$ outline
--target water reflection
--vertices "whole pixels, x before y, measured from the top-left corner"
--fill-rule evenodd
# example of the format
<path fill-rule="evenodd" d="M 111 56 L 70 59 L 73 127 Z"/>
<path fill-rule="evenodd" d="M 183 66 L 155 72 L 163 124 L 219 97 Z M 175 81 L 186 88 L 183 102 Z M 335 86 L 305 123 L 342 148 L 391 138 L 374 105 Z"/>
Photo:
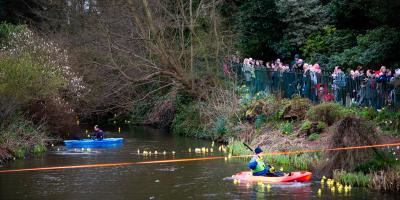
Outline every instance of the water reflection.
<path fill-rule="evenodd" d="M 332 194 L 329 189 L 324 188 L 319 198 L 316 191 L 321 187 L 321 183 L 297 183 L 278 185 L 273 185 L 269 188 L 260 186 L 256 184 L 250 185 L 244 183 L 236 184 L 225 178 L 246 169 L 246 159 L 234 159 L 226 161 L 218 160 L 155 164 L 75 169 L 0 174 L 0 199 L 128 199 L 301 199 L 329 199 L 339 197 L 344 197 L 348 199 L 365 199 L 366 197 L 374 199 L 388 199 L 397 197 L 392 194 L 383 194 L 367 190 L 354 188 L 349 194 Z M 211 141 L 173 137 L 165 132 L 147 128 L 135 128 L 127 133 L 111 135 L 115 137 L 124 137 L 124 145 L 118 148 L 82 149 L 68 149 L 64 147 L 54 147 L 51 151 L 44 155 L 14 162 L 0 169 L 9 169 L 88 164 L 124 162 L 133 162 L 179 158 L 202 157 L 209 155 L 221 155 L 214 146 L 214 153 L 202 154 L 189 153 L 188 148 L 203 147 L 211 148 Z M 150 151 L 167 152 L 167 155 L 157 155 L 145 156 L 136 153 L 138 149 Z M 173 156 L 172 151 L 177 153 Z"/>

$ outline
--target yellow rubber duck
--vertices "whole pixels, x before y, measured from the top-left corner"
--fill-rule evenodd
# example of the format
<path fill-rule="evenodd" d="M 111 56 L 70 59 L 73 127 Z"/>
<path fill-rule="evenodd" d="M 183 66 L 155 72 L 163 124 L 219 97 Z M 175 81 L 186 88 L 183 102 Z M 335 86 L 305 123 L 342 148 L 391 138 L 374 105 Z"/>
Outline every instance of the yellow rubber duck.
<path fill-rule="evenodd" d="M 320 195 L 321 195 L 322 191 L 321 189 L 318 189 L 317 194 Z"/>
<path fill-rule="evenodd" d="M 267 189 L 270 189 L 271 187 L 271 185 L 269 184 L 267 184 Z"/>

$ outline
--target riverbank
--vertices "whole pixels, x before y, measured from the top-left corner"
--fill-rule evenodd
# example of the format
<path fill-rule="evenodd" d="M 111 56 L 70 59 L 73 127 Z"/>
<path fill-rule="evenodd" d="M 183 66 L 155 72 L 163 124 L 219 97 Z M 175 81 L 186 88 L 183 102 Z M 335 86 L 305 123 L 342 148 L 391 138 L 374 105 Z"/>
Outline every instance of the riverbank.
<path fill-rule="evenodd" d="M 19 115 L 14 115 L 14 116 L 0 124 L 1 128 L 0 135 L 0 164 L 3 164 L 9 160 L 22 159 L 28 156 L 42 153 L 46 151 L 47 142 L 50 139 L 46 131 L 44 130 L 42 125 L 35 125 L 30 121 L 25 119 Z"/>
<path fill-rule="evenodd" d="M 239 120 L 231 123 L 237 125 L 228 130 L 237 130 L 236 134 L 231 138 L 229 146 L 232 153 L 237 154 L 249 154 L 250 152 L 244 147 L 243 141 L 253 146 L 260 146 L 267 152 L 283 152 L 301 150 L 310 150 L 343 147 L 360 146 L 399 142 L 399 120 L 398 113 L 384 109 L 379 112 L 371 108 L 357 107 L 344 107 L 338 104 L 329 102 L 316 105 L 298 96 L 291 99 L 282 99 L 276 96 L 258 93 L 253 96 L 248 93 L 248 89 L 244 87 L 238 90 L 239 104 Z M 316 175 L 321 177 L 325 175 L 345 184 L 349 184 L 357 186 L 366 186 L 386 190 L 397 191 L 400 187 L 400 177 L 396 170 L 400 165 L 398 156 L 400 152 L 398 146 L 388 148 L 373 148 L 341 151 L 310 153 L 295 155 L 281 155 L 267 156 L 265 160 L 278 166 L 292 170 L 311 170 Z M 392 180 L 389 185 L 388 180 Z M 360 180 L 368 180 L 363 182 Z"/>

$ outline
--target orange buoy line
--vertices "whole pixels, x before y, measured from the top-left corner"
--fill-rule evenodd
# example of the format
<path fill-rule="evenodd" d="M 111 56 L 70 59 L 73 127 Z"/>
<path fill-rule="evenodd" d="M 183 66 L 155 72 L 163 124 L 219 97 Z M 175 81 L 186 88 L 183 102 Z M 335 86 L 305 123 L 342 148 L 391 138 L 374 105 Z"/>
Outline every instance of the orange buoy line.
<path fill-rule="evenodd" d="M 57 166 L 51 167 L 31 168 L 15 169 L 7 170 L 0 170 L 0 173 L 23 172 L 30 171 L 58 170 L 67 169 L 92 168 L 99 167 L 112 167 L 132 165 L 150 164 L 169 163 L 183 162 L 200 161 L 208 160 L 225 159 L 225 156 L 214 156 L 210 157 L 188 158 L 177 159 L 161 160 L 150 161 L 132 162 L 111 163 L 99 164 L 76 165 L 68 166 Z M 338 151 L 347 150 L 362 149 L 383 147 L 396 146 L 400 146 L 400 142 L 396 143 L 371 145 L 359 146 L 343 147 L 322 149 L 308 150 L 302 150 L 283 152 L 277 152 L 265 153 L 262 155 L 284 155 L 306 153 L 311 153 L 327 151 Z M 232 158 L 237 158 L 250 157 L 254 155 L 241 155 L 239 156 L 232 156 Z"/>

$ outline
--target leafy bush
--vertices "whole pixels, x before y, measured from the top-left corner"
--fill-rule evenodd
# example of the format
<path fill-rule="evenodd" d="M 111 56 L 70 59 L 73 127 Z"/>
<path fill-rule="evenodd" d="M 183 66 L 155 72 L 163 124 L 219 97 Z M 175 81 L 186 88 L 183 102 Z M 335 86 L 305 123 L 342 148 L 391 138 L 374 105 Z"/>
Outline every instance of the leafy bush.
<path fill-rule="evenodd" d="M 283 134 L 292 134 L 293 132 L 293 123 L 291 122 L 287 122 L 289 121 L 282 123 L 281 126 L 281 130 Z"/>
<path fill-rule="evenodd" d="M 2 81 L 0 84 L 0 96 L 7 97 L 11 100 L 17 101 L 21 103 L 26 103 L 34 99 L 40 99 L 54 97 L 58 94 L 59 90 L 63 88 L 65 83 L 60 74 L 50 70 L 42 64 L 37 62 L 32 56 L 27 54 L 18 57 L 14 56 L 9 56 L 0 60 L 0 74 L 2 74 Z"/>
<path fill-rule="evenodd" d="M 7 151 L 8 155 L 5 156 L 5 158 L 9 158 L 13 156 L 17 158 L 24 158 L 25 154 L 29 152 L 40 153 L 46 150 L 45 145 L 46 145 L 45 141 L 48 135 L 42 130 L 40 126 L 36 126 L 30 121 L 24 119 L 22 115 L 14 114 L 9 118 L 5 121 L 0 124 L 0 146 Z"/>
<path fill-rule="evenodd" d="M 317 125 L 317 129 L 322 131 L 322 130 L 326 128 L 326 124 L 324 122 L 318 121 Z"/>
<path fill-rule="evenodd" d="M 311 142 L 312 141 L 319 139 L 319 137 L 320 137 L 318 133 L 313 133 L 309 135 L 308 138 Z"/>
<path fill-rule="evenodd" d="M 190 104 L 188 105 L 182 106 L 178 111 L 172 123 L 172 132 L 177 135 L 186 136 L 191 136 L 203 138 L 207 136 L 207 135 L 201 126 L 201 120 L 198 108 L 195 104 Z"/>
<path fill-rule="evenodd" d="M 329 126 L 344 117 L 344 113 L 342 111 L 342 106 L 336 103 L 332 103 L 328 102 L 330 103 L 324 103 L 317 105 L 313 107 L 307 112 L 306 117 L 308 119 L 312 121 L 321 121 L 325 123 Z"/>
<path fill-rule="evenodd" d="M 392 112 L 386 109 L 382 109 L 382 111 L 378 113 L 375 119 L 375 120 L 381 128 L 381 129 L 385 131 L 389 131 L 394 134 L 396 135 L 400 135 L 400 112 Z"/>
<path fill-rule="evenodd" d="M 215 123 L 214 131 L 218 136 L 222 136 L 226 134 L 227 132 L 226 123 L 224 118 L 218 118 L 216 122 Z"/>
<path fill-rule="evenodd" d="M 312 128 L 312 124 L 311 121 L 307 120 L 305 120 L 302 124 L 300 128 L 300 131 L 307 131 L 311 129 Z"/>

